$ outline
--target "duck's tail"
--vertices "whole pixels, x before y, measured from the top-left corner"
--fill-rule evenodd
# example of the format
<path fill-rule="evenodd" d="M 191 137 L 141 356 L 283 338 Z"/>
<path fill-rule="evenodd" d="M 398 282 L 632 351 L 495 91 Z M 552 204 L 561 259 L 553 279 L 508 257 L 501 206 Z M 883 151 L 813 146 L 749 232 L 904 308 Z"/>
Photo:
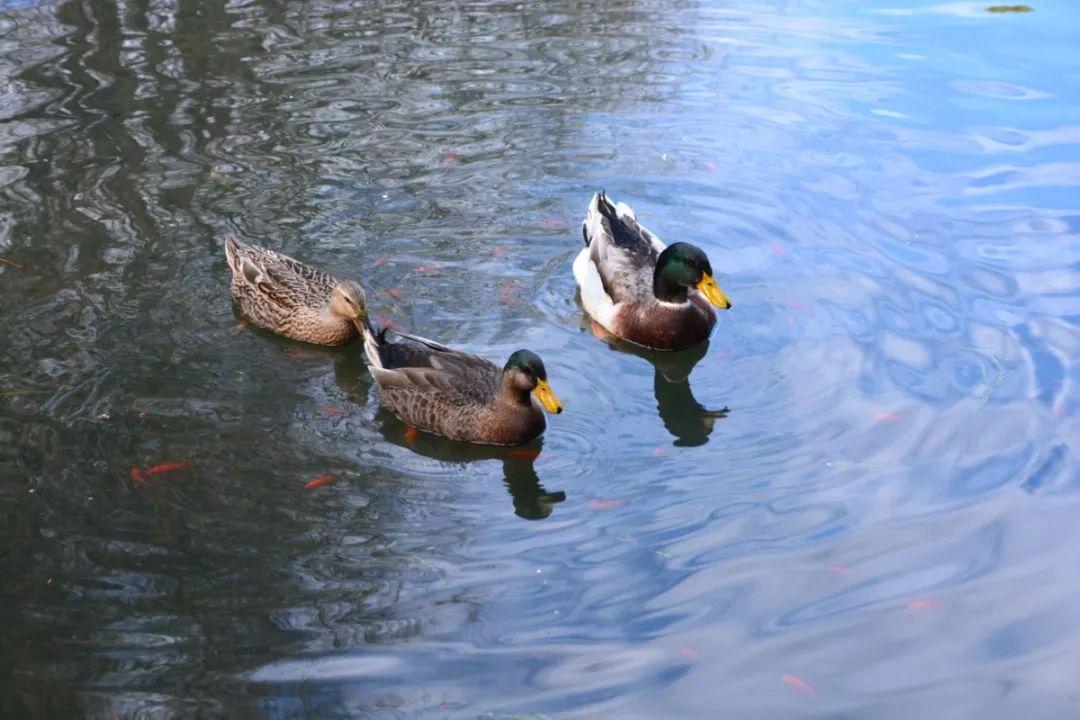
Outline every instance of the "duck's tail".
<path fill-rule="evenodd" d="M 225 240 L 225 251 L 228 263 L 237 272 L 243 272 L 246 260 L 248 262 L 256 261 L 260 253 L 267 252 L 257 247 L 245 243 L 234 236 L 228 236 Z"/>
<path fill-rule="evenodd" d="M 230 236 L 225 239 L 225 252 L 228 263 L 234 269 L 240 267 L 240 255 L 244 246 L 234 237 Z"/>
<path fill-rule="evenodd" d="M 594 197 L 593 201 L 590 205 L 590 210 L 597 212 L 610 220 L 617 219 L 617 212 L 616 208 L 607 197 L 605 191 L 601 190 Z"/>
<path fill-rule="evenodd" d="M 383 365 L 380 349 L 385 345 L 387 328 L 379 328 L 370 317 L 370 315 L 365 315 L 364 321 L 365 331 L 363 340 L 365 353 L 370 367 L 381 369 Z"/>
<path fill-rule="evenodd" d="M 601 190 L 594 195 L 589 205 L 582 227 L 584 243 L 586 247 L 590 246 L 594 236 L 602 230 L 602 219 L 607 219 L 609 224 L 617 219 L 617 213 L 615 208 L 608 199 L 605 192 Z"/>
<path fill-rule="evenodd" d="M 364 328 L 367 335 L 377 335 L 380 333 L 385 333 L 386 328 L 381 328 L 374 322 L 369 313 L 364 313 Z"/>

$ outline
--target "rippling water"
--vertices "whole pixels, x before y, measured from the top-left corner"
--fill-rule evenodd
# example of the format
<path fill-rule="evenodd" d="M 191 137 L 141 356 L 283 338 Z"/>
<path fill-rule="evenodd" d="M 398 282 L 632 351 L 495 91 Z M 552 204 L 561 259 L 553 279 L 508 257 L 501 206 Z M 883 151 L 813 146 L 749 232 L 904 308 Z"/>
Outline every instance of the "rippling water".
<path fill-rule="evenodd" d="M 1064 0 L 1045 0 L 1028 13 L 988 13 L 981 2 L 670 0 L 648 3 L 154 1 L 141 3 L 0 1 L 0 608 L 0 715 L 7 717 L 143 717 L 1075 718 L 1080 712 L 1078 405 L 1080 338 L 1080 8 Z M 359 348 L 318 350 L 239 326 L 229 303 L 221 238 L 232 233 L 362 280 L 378 315 L 499 361 L 522 344 L 540 352 L 566 408 L 532 452 L 473 451 L 406 432 L 378 406 Z M 635 352 L 594 339 L 575 299 L 570 267 L 587 198 L 599 187 L 630 204 L 661 237 L 704 246 L 734 302 L 707 347 L 671 357 Z M 135 483 L 131 470 L 174 461 L 194 464 Z M 304 488 L 325 473 L 336 482 Z"/>

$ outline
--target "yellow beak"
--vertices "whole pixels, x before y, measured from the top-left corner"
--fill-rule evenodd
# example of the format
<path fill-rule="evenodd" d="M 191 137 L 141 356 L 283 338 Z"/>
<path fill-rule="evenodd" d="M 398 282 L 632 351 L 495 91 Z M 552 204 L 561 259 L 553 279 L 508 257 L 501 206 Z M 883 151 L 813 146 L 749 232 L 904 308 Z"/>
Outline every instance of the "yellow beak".
<path fill-rule="evenodd" d="M 558 414 L 563 411 L 563 407 L 546 380 L 538 380 L 537 385 L 532 391 L 547 411 L 554 414 Z"/>
<path fill-rule="evenodd" d="M 728 309 L 732 307 L 732 303 L 718 286 L 714 278 L 710 275 L 706 273 L 696 287 L 713 305 L 722 309 Z"/>

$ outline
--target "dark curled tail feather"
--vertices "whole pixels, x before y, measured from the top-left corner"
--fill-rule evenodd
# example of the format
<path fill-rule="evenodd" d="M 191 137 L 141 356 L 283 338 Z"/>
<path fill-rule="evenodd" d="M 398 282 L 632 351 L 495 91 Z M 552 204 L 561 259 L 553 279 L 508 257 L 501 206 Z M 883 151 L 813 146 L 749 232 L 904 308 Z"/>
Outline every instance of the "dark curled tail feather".
<path fill-rule="evenodd" d="M 391 346 L 387 339 L 388 327 L 380 327 L 371 320 L 370 316 L 365 316 L 364 322 L 365 330 L 365 336 L 364 340 L 365 348 L 369 355 L 369 363 L 372 352 L 378 359 L 378 365 L 386 367 L 386 362 L 387 348 Z"/>
<path fill-rule="evenodd" d="M 617 219 L 617 214 L 615 208 L 608 199 L 605 191 L 602 190 L 599 194 L 598 208 L 601 214 L 610 221 Z"/>
<path fill-rule="evenodd" d="M 597 206 L 602 216 L 608 219 L 610 223 L 616 216 L 615 210 L 606 196 L 606 192 L 602 189 L 598 194 Z M 591 243 L 587 228 L 587 223 L 583 220 L 582 227 L 582 232 L 585 246 L 589 247 Z"/>

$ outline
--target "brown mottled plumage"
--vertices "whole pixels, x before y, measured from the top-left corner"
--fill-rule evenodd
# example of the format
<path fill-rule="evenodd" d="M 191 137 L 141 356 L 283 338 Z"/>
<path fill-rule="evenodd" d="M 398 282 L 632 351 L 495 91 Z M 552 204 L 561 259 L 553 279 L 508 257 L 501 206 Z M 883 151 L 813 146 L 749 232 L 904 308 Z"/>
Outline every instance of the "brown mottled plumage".
<path fill-rule="evenodd" d="M 322 345 L 337 346 L 351 342 L 361 334 L 366 318 L 365 294 L 360 285 L 353 280 L 338 280 L 323 270 L 309 266 L 283 254 L 257 247 L 229 238 L 225 243 L 226 254 L 232 274 L 231 293 L 242 315 L 252 323 L 292 339 Z"/>
<path fill-rule="evenodd" d="M 540 435 L 547 425 L 539 403 L 551 412 L 558 413 L 563 409 L 547 384 L 546 371 L 540 358 L 530 351 L 520 350 L 512 354 L 503 370 L 484 359 L 411 334 L 393 331 L 399 341 L 389 342 L 387 329 L 377 330 L 369 325 L 364 340 L 370 370 L 380 389 L 380 402 L 406 423 L 419 429 L 452 439 L 481 444 L 514 445 L 525 443 Z"/>
<path fill-rule="evenodd" d="M 582 304 L 588 314 L 611 334 L 642 346 L 662 350 L 678 350 L 696 345 L 707 339 L 717 320 L 711 305 L 725 309 L 732 305 L 716 285 L 708 259 L 698 247 L 682 242 L 668 246 L 638 222 L 631 208 L 623 203 L 615 205 L 602 193 L 597 193 L 591 202 L 583 226 L 585 245 L 573 264 L 573 272 L 580 288 Z"/>

